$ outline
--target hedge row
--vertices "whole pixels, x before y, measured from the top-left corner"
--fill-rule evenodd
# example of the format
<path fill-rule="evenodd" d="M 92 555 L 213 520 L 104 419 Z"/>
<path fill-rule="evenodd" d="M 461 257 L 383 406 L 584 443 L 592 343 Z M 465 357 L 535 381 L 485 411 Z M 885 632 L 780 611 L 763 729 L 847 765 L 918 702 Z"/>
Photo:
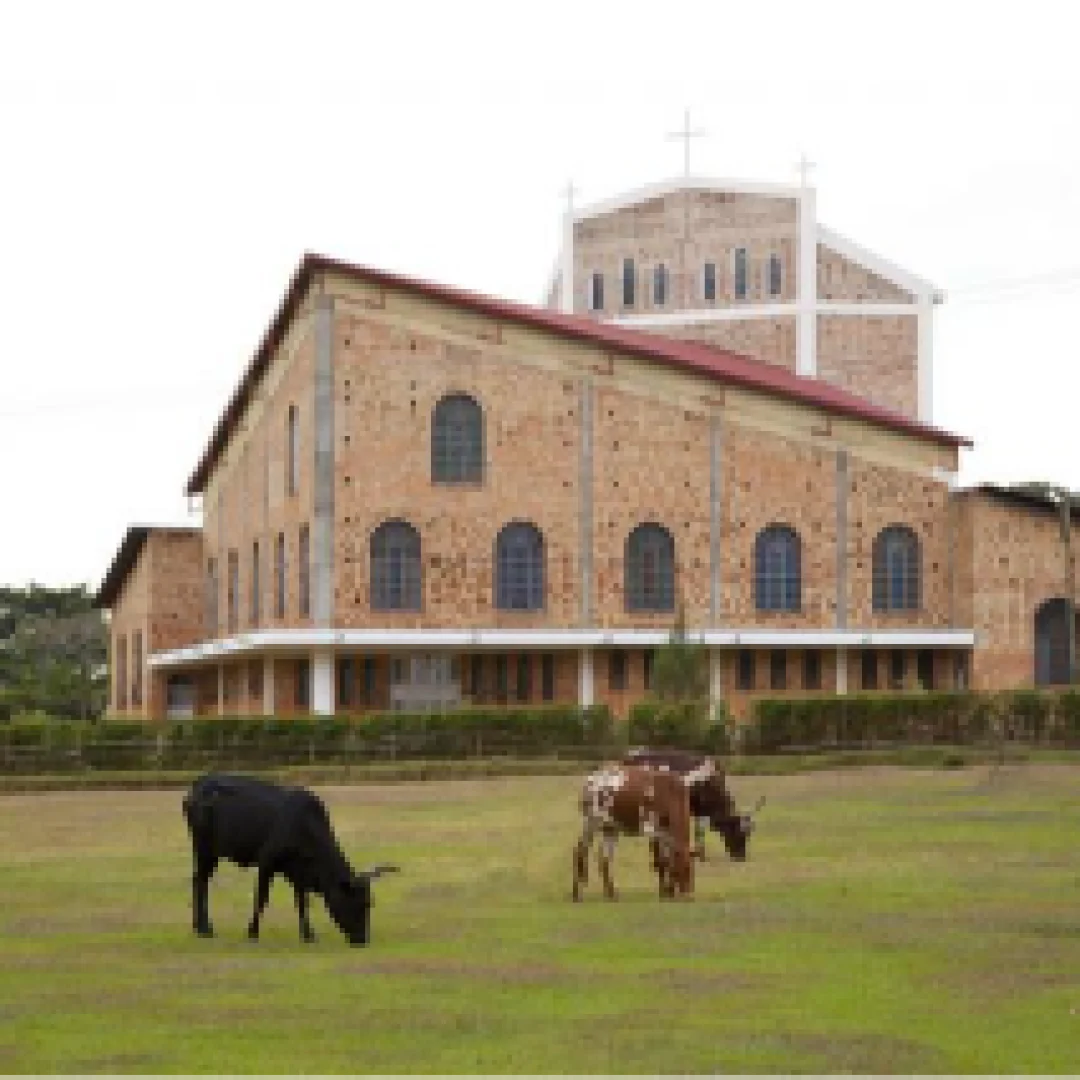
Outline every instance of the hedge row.
<path fill-rule="evenodd" d="M 606 705 L 584 709 L 556 706 L 533 709 L 477 709 L 439 714 L 387 713 L 364 716 L 303 716 L 286 718 L 255 716 L 200 717 L 162 725 L 109 721 L 91 726 L 43 722 L 0 724 L 0 771 L 17 772 L 90 768 L 181 768 L 226 764 L 236 767 L 262 767 L 293 762 L 344 762 L 378 760 L 465 759 L 490 755 L 540 756 L 560 751 L 599 751 L 614 741 L 614 722 Z"/>
<path fill-rule="evenodd" d="M 1023 690 L 991 694 L 964 692 L 893 695 L 869 694 L 824 698 L 760 699 L 753 704 L 751 719 L 742 733 L 741 747 L 748 752 L 759 753 L 820 748 L 868 748 L 893 745 L 920 745 L 983 746 L 1007 741 L 1035 746 L 1080 747 L 1080 691 L 1048 692 Z"/>
<path fill-rule="evenodd" d="M 734 724 L 722 706 L 711 712 L 704 703 L 641 702 L 633 708 L 627 725 L 616 725 L 606 706 L 465 710 L 443 714 L 386 713 L 356 717 L 201 717 L 162 726 L 110 720 L 90 726 L 40 720 L 0 724 L 0 772 L 24 774 L 102 769 L 176 769 L 214 767 L 262 768 L 291 764 L 344 764 L 374 761 L 464 760 L 490 756 L 532 758 L 559 754 L 589 759 L 616 753 L 626 744 L 678 747 L 716 754 L 738 751 L 751 754 L 908 746 L 1001 746 L 1005 741 L 1036 747 L 1080 747 L 1080 692 L 1019 691 L 1000 694 L 955 693 L 871 694 L 842 697 L 758 699 L 746 723 Z"/>

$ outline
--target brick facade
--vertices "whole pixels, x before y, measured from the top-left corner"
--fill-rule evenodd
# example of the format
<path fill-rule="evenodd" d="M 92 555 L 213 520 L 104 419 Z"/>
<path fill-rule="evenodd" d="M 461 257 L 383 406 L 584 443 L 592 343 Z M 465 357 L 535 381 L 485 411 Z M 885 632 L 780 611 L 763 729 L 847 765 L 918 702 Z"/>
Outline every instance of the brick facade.
<path fill-rule="evenodd" d="M 664 325 L 645 325 L 650 332 L 710 344 L 796 371 L 797 328 L 795 315 L 754 309 L 796 304 L 799 267 L 799 208 L 792 196 L 686 189 L 670 191 L 575 222 L 573 311 L 604 319 L 665 315 Z M 918 414 L 919 327 L 915 294 L 821 242 L 816 245 L 817 300 L 827 305 L 815 318 L 816 376 L 910 417 Z M 828 304 L 910 304 L 912 314 L 830 312 Z M 624 261 L 634 261 L 634 303 L 623 303 Z M 653 272 L 659 265 L 667 269 L 668 285 L 663 303 L 656 303 Z M 746 252 L 745 292 L 736 293 L 735 251 Z M 703 321 L 694 314 L 746 308 L 745 317 Z M 603 275 L 603 305 L 593 309 L 592 275 Z M 705 264 L 715 267 L 715 296 L 705 296 Z M 771 257 L 779 259 L 780 289 L 774 292 L 769 278 Z M 560 269 L 546 299 L 549 306 L 558 306 Z"/>
<path fill-rule="evenodd" d="M 357 631 L 454 630 L 668 630 L 674 612 L 628 612 L 625 591 L 626 538 L 640 523 L 660 524 L 674 540 L 677 591 L 691 629 L 732 626 L 783 632 L 844 629 L 949 628 L 952 618 L 948 487 L 931 470 L 956 468 L 956 449 L 735 386 L 727 387 L 638 357 L 562 338 L 439 302 L 327 275 L 318 286 L 331 315 L 333 460 L 332 627 Z M 181 634 L 153 638 L 152 651 L 248 631 L 303 630 L 315 624 L 300 613 L 299 531 L 316 523 L 314 442 L 315 307 L 311 296 L 300 305 L 252 404 L 205 484 L 202 548 L 187 550 L 188 617 Z M 265 686 L 258 655 L 196 676 L 197 711 L 258 711 L 266 705 L 285 715 L 310 708 L 296 688 L 308 651 L 274 657 L 272 690 Z M 434 484 L 431 471 L 432 414 L 439 399 L 451 393 L 469 394 L 483 407 L 485 454 L 481 483 Z M 923 603 L 915 612 L 883 617 L 871 611 L 871 547 L 878 530 L 900 521 L 915 531 L 922 554 Z M 405 521 L 421 536 L 422 604 L 419 611 L 373 611 L 371 584 L 371 535 L 386 521 Z M 533 523 L 544 538 L 545 603 L 541 611 L 511 612 L 496 608 L 494 554 L 499 529 L 518 520 Z M 799 536 L 802 582 L 797 611 L 760 612 L 755 599 L 755 541 L 762 528 L 787 525 Z M 593 650 L 593 696 L 623 712 L 644 690 L 644 650 L 626 649 L 624 676 L 612 675 L 612 649 Z M 773 662 L 767 650 L 758 656 L 754 689 L 740 690 L 735 649 L 719 656 L 721 690 L 736 706 L 750 694 L 772 691 Z M 580 652 L 556 650 L 555 700 L 577 700 L 583 661 Z M 374 699 L 349 710 L 386 704 L 394 652 L 339 650 L 336 658 L 376 656 Z M 276 614 L 275 546 L 278 535 L 286 537 L 285 616 Z M 783 692 L 801 692 L 804 648 L 788 647 Z M 217 625 L 205 623 L 207 561 L 217 564 Z M 836 652 L 822 649 L 819 660 L 821 693 L 836 688 Z M 290 408 L 298 418 L 297 489 L 288 484 Z M 540 701 L 540 646 L 531 653 L 528 701 Z M 452 652 L 466 700 L 472 652 Z M 260 555 L 258 620 L 252 604 L 252 552 L 257 541 Z M 508 700 L 516 699 L 517 649 L 507 646 Z M 485 653 L 486 701 L 497 697 L 494 653 Z M 116 628 L 128 625 L 135 603 L 118 604 Z M 125 586 L 134 599 L 143 587 L 138 565 Z M 149 709 L 160 716 L 164 684 Z"/>
<path fill-rule="evenodd" d="M 976 640 L 971 677 L 975 689 L 994 689 L 1035 684 L 1035 616 L 1041 605 L 1054 598 L 1067 597 L 1068 561 L 1057 511 L 974 490 L 957 496 L 959 554 L 965 583 L 959 590 L 959 616 L 976 631 Z M 1073 525 L 1080 539 L 1080 521 Z"/>

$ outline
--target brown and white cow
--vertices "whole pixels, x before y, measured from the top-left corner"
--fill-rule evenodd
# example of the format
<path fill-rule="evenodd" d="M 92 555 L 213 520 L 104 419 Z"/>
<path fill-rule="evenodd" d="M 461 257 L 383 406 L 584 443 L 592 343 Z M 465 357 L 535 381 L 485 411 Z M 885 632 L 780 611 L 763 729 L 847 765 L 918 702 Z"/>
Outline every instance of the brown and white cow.
<path fill-rule="evenodd" d="M 679 750 L 636 748 L 628 752 L 623 759 L 623 763 L 660 772 L 673 772 L 682 777 L 689 790 L 690 810 L 693 819 L 695 844 L 692 854 L 696 857 L 705 859 L 705 838 L 707 825 L 722 835 L 729 856 L 738 862 L 746 859 L 748 839 L 755 826 L 754 816 L 766 800 L 762 796 L 750 813 L 740 813 L 726 785 L 724 772 L 711 757 Z"/>
<path fill-rule="evenodd" d="M 681 894 L 690 894 L 693 888 L 693 867 L 690 848 L 691 819 L 688 787 L 677 773 L 656 771 L 633 765 L 608 764 L 586 778 L 581 794 L 582 832 L 574 851 L 573 900 L 581 900 L 581 885 L 587 882 L 589 853 L 595 840 L 600 837 L 598 862 L 606 898 L 615 900 L 616 894 L 611 875 L 611 864 L 618 835 L 644 836 L 650 838 L 661 897 L 673 897 L 677 888 Z"/>

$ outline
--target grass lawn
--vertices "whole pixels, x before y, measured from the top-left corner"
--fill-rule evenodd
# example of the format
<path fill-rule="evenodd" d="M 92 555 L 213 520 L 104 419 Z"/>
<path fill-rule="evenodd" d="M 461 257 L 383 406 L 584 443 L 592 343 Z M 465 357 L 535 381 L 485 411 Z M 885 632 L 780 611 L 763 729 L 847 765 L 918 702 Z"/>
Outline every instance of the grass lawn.
<path fill-rule="evenodd" d="M 371 947 L 351 949 L 315 902 L 316 945 L 300 945 L 289 886 L 276 882 L 258 945 L 244 938 L 255 875 L 223 863 L 210 892 L 217 939 L 201 941 L 190 932 L 190 854 L 176 791 L 76 792 L 8 796 L 0 800 L 0 1072 L 921 1072 L 1080 1072 L 1080 767 L 1038 764 L 950 771 L 879 769 L 733 779 L 739 801 L 769 796 L 747 864 L 714 861 L 699 867 L 693 901 L 659 902 L 642 841 L 621 841 L 614 870 L 621 900 L 604 903 L 594 872 L 583 904 L 568 902 L 577 781 L 571 777 L 321 788 L 343 845 L 356 864 L 397 860 L 404 873 L 378 883 Z"/>

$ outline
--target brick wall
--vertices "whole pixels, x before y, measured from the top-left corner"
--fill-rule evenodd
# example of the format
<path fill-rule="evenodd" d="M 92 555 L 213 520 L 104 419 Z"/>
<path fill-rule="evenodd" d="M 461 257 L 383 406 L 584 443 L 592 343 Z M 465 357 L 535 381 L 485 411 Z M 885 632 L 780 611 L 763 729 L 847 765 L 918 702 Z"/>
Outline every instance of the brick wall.
<path fill-rule="evenodd" d="M 912 302 L 914 298 L 911 293 L 865 268 L 847 259 L 823 245 L 818 244 L 817 256 L 818 297 L 824 300 L 847 301 L 880 301 L 905 303 Z"/>
<path fill-rule="evenodd" d="M 822 315 L 817 319 L 817 365 L 819 379 L 850 391 L 869 401 L 908 416 L 916 416 L 918 411 L 918 319 L 916 315 Z"/>
<path fill-rule="evenodd" d="M 1057 513 L 973 492 L 958 495 L 962 540 L 960 551 L 965 582 L 970 582 L 970 593 L 961 589 L 962 611 L 976 631 L 976 648 L 973 659 L 972 687 L 989 690 L 1034 684 L 1035 613 L 1045 601 L 1067 595 L 1065 580 L 1067 564 Z M 1080 541 L 1080 528 L 1073 543 Z"/>
<path fill-rule="evenodd" d="M 795 199 L 753 195 L 694 191 L 673 193 L 576 223 L 574 242 L 574 311 L 588 311 L 588 281 L 594 272 L 602 272 L 605 279 L 603 316 L 730 306 L 741 304 L 790 301 L 795 298 L 797 213 Z M 747 296 L 737 300 L 733 268 L 735 248 L 748 250 Z M 632 308 L 624 307 L 622 293 L 623 259 L 633 258 L 637 276 L 636 298 Z M 668 300 L 660 309 L 653 301 L 653 269 L 661 263 L 669 270 Z M 777 297 L 768 294 L 767 263 L 772 253 L 780 256 L 782 291 Z M 706 301 L 703 296 L 703 267 L 707 261 L 717 266 L 716 300 Z"/>

